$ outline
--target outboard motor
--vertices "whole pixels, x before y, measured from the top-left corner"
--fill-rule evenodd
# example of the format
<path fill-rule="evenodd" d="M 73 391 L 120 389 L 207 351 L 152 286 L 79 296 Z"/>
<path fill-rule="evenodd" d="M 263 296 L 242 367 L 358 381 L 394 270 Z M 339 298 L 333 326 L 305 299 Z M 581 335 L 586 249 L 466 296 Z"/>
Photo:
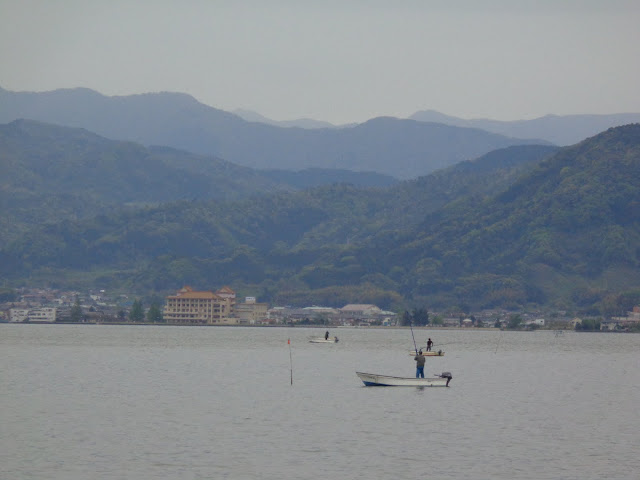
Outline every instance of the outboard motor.
<path fill-rule="evenodd" d="M 439 375 L 442 378 L 447 378 L 447 382 L 446 385 L 448 388 L 450 382 L 452 378 L 452 376 L 451 372 L 444 372 Z"/>

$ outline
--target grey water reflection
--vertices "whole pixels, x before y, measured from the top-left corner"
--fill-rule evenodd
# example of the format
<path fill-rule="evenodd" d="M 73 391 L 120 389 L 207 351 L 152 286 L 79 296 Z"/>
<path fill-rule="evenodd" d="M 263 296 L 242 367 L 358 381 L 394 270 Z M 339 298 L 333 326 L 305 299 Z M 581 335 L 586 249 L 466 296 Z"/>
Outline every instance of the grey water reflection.
<path fill-rule="evenodd" d="M 640 395 L 640 335 L 569 333 L 557 337 L 550 331 L 517 332 L 414 329 L 417 343 L 424 343 L 429 335 L 446 356 L 427 359 L 426 373 L 453 372 L 451 388 L 366 388 L 355 375 L 355 370 L 402 376 L 414 375 L 411 333 L 405 329 L 331 329 L 340 339 L 339 344 L 310 344 L 307 340 L 319 330 L 298 328 L 172 327 L 0 325 L 1 438 L 0 479 L 191 479 L 216 478 L 245 479 L 386 478 L 405 479 L 428 476 L 452 479 L 558 479 L 635 478 L 640 467 L 636 452 L 640 439 L 640 416 L 636 414 Z"/>

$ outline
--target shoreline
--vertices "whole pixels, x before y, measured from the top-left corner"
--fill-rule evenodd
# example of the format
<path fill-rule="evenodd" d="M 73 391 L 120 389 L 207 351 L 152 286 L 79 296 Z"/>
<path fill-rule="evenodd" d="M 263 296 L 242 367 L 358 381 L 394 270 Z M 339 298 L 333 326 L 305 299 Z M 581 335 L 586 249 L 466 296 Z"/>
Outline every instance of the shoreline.
<path fill-rule="evenodd" d="M 226 327 L 249 328 L 299 328 L 322 329 L 406 329 L 444 331 L 442 330 L 459 331 L 518 331 L 522 332 L 547 331 L 575 331 L 570 328 L 540 328 L 533 330 L 514 330 L 500 329 L 492 326 L 486 327 L 462 327 L 440 326 L 420 326 L 416 327 L 402 326 L 383 326 L 379 325 L 371 326 L 319 325 L 258 325 L 236 324 L 178 324 L 174 323 L 122 322 L 0 322 L 0 324 L 15 325 L 74 325 L 97 326 L 152 326 L 175 327 Z"/>

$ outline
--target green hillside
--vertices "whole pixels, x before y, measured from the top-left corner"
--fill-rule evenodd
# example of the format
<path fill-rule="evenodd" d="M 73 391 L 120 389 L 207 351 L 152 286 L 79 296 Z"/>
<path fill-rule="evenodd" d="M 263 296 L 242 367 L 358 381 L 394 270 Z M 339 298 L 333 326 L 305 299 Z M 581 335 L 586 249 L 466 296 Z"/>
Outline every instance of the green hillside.
<path fill-rule="evenodd" d="M 385 188 L 360 188 L 343 184 L 234 201 L 184 201 L 129 211 L 115 211 L 89 220 L 69 221 L 37 227 L 0 251 L 1 273 L 10 285 L 25 281 L 59 285 L 95 285 L 104 288 L 125 288 L 141 292 L 169 293 L 183 284 L 206 288 L 228 284 L 237 290 L 275 303 L 340 305 L 348 302 L 373 303 L 388 308 L 410 305 L 458 306 L 464 309 L 537 305 L 593 309 L 613 295 L 640 287 L 640 124 L 611 129 L 572 147 L 514 147 L 491 153 L 472 162 L 465 162 L 422 178 Z"/>
<path fill-rule="evenodd" d="M 295 172 L 259 171 L 244 167 L 213 157 L 202 156 L 166 147 L 144 147 L 135 143 L 110 140 L 83 129 L 64 127 L 27 120 L 18 120 L 0 127 L 0 204 L 2 211 L 0 218 L 0 246 L 26 232 L 31 226 L 68 220 L 86 219 L 100 214 L 109 213 L 124 206 L 133 207 L 153 205 L 181 200 L 236 200 L 260 194 L 301 189 L 311 184 L 318 185 L 346 181 L 361 185 L 391 185 L 398 181 L 386 175 L 335 170 L 311 170 Z"/>
<path fill-rule="evenodd" d="M 83 129 L 68 128 L 26 120 L 19 120 L 5 125 L 0 125 L 0 170 L 5 188 L 47 194 L 66 193 L 93 197 L 98 200 L 113 204 L 133 202 L 157 203 L 173 200 L 180 197 L 227 199 L 240 198 L 249 192 L 264 191 L 274 188 L 279 182 L 266 179 L 254 170 L 236 165 L 214 157 L 204 157 L 165 147 L 146 147 L 130 142 L 111 141 Z"/>
<path fill-rule="evenodd" d="M 595 290 L 606 296 L 609 277 L 621 288 L 640 285 L 637 269 L 640 258 L 640 125 L 634 124 L 609 130 L 597 136 L 562 150 L 545 160 L 503 192 L 486 199 L 476 207 L 449 205 L 426 220 L 424 226 L 416 231 L 416 239 L 399 246 L 403 256 L 412 248 L 417 256 L 416 265 L 408 271 L 411 280 L 404 288 L 415 296 L 446 298 L 448 302 L 473 302 L 482 306 L 535 303 L 566 302 L 567 298 L 579 303 L 582 296 L 592 297 Z M 435 280 L 424 283 L 425 268 Z"/>

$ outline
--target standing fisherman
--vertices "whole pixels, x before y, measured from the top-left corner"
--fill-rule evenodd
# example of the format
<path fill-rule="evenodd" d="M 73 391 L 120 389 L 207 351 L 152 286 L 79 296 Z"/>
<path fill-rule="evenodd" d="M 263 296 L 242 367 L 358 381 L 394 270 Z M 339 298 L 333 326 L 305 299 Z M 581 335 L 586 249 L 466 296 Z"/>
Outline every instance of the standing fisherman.
<path fill-rule="evenodd" d="M 420 350 L 414 358 L 416 362 L 416 378 L 420 378 L 418 377 L 424 378 L 424 374 L 425 358 L 422 352 L 422 350 Z"/>
<path fill-rule="evenodd" d="M 427 346 L 427 351 L 431 351 L 431 348 L 433 344 L 432 340 L 429 338 L 428 337 Z"/>

